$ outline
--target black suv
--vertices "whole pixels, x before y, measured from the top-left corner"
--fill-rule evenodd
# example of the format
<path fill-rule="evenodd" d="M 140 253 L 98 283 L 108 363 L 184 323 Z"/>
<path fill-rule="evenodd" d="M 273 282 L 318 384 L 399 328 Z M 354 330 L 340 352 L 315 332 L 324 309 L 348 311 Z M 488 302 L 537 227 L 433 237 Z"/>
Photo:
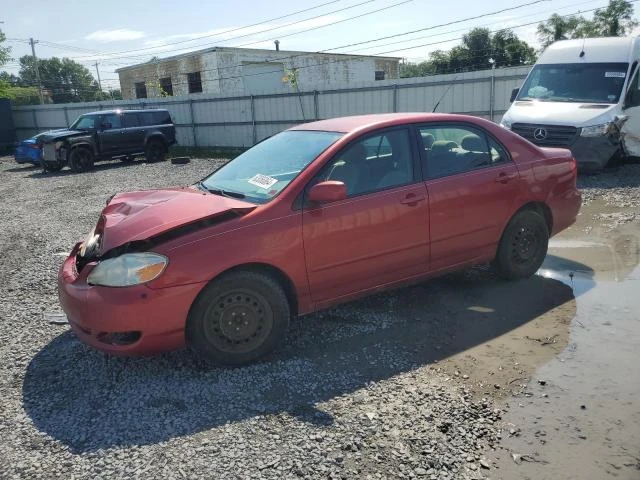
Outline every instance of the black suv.
<path fill-rule="evenodd" d="M 118 158 L 124 161 L 132 161 L 136 156 L 144 155 L 149 162 L 163 161 L 169 146 L 176 143 L 175 128 L 168 110 L 152 109 L 143 110 L 107 110 L 81 115 L 68 129 L 48 132 L 40 137 L 39 141 L 42 145 L 42 166 L 45 171 L 58 171 L 67 165 L 76 173 L 92 169 L 95 161 Z"/>

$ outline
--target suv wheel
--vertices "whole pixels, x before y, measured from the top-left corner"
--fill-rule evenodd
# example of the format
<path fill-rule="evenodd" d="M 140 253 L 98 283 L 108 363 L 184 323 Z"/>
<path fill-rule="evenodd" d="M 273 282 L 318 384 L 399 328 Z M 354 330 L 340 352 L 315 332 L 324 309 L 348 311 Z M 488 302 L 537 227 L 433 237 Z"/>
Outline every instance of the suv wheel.
<path fill-rule="evenodd" d="M 166 149 L 164 144 L 161 140 L 153 139 L 148 142 L 146 147 L 145 152 L 146 161 L 150 163 L 163 161 L 165 159 Z"/>
<path fill-rule="evenodd" d="M 78 173 L 86 171 L 93 169 L 94 165 L 94 160 L 93 153 L 87 148 L 77 148 L 72 150 L 69 158 L 69 164 L 72 171 Z"/>

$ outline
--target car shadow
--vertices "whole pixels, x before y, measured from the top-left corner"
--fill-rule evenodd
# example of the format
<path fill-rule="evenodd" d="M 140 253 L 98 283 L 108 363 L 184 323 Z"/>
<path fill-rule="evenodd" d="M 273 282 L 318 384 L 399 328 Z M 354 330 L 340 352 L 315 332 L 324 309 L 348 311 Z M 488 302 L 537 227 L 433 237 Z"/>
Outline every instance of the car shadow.
<path fill-rule="evenodd" d="M 20 166 L 13 167 L 5 170 L 4 169 L 5 172 L 16 173 L 24 172 L 37 171 L 41 170 L 41 167 L 39 165 L 27 164 L 16 164 Z"/>
<path fill-rule="evenodd" d="M 35 427 L 78 452 L 89 452 L 111 447 L 154 444 L 226 424 L 284 412 L 315 425 L 331 425 L 334 419 L 318 404 L 384 379 L 425 366 L 503 335 L 563 305 L 558 314 L 567 326 L 575 315 L 574 294 L 571 287 L 560 281 L 538 275 L 522 281 L 504 282 L 488 270 L 474 269 L 368 298 L 303 317 L 293 323 L 287 339 L 278 351 L 259 363 L 239 368 L 210 367 L 186 350 L 145 358 L 125 358 L 107 357 L 81 344 L 69 330 L 58 336 L 37 353 L 28 366 L 23 385 L 23 405 Z"/>

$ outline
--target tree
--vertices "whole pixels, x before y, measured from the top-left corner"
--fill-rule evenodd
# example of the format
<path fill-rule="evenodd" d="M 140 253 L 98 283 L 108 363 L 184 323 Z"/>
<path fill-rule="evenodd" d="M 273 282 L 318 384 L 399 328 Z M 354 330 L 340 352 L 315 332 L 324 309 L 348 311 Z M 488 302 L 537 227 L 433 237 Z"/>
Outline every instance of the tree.
<path fill-rule="evenodd" d="M 0 66 L 2 66 L 8 62 L 11 58 L 10 55 L 11 47 L 3 47 L 2 44 L 6 39 L 6 37 L 4 33 L 0 30 Z"/>
<path fill-rule="evenodd" d="M 554 13 L 548 20 L 539 24 L 537 28 L 538 38 L 544 48 L 555 41 L 568 39 L 613 36 L 623 36 L 631 33 L 638 23 L 633 17 L 634 9 L 632 3 L 626 0 L 610 0 L 608 7 L 596 9 L 592 21 L 580 16 L 574 16 L 564 17 Z"/>
<path fill-rule="evenodd" d="M 632 4 L 625 0 L 610 0 L 609 5 L 605 8 L 596 10 L 592 21 L 594 25 L 594 29 L 597 36 L 624 36 L 632 31 L 639 23 L 633 17 L 634 9 Z"/>
<path fill-rule="evenodd" d="M 101 98 L 102 94 L 97 83 L 87 68 L 71 59 L 54 57 L 47 59 L 39 59 L 38 64 L 41 82 L 44 89 L 50 92 L 54 103 L 61 103 L 91 101 Z M 20 70 L 19 75 L 22 83 L 31 86 L 37 86 L 37 81 L 33 57 L 28 54 L 20 58 Z"/>
<path fill-rule="evenodd" d="M 519 39 L 515 33 L 508 29 L 501 30 L 492 35 L 487 28 L 475 28 L 463 36 L 462 44 L 454 47 L 448 52 L 437 50 L 431 53 L 428 61 L 419 63 L 409 63 L 404 66 L 400 76 L 404 78 L 410 77 L 487 69 L 491 67 L 490 59 L 494 60 L 494 65 L 498 67 L 515 66 L 534 63 L 536 59 L 535 50 L 524 41 Z"/>
<path fill-rule="evenodd" d="M 537 35 L 540 42 L 544 48 L 555 41 L 575 38 L 576 30 L 585 23 L 585 18 L 574 16 L 564 17 L 555 13 L 546 21 L 537 25 Z"/>

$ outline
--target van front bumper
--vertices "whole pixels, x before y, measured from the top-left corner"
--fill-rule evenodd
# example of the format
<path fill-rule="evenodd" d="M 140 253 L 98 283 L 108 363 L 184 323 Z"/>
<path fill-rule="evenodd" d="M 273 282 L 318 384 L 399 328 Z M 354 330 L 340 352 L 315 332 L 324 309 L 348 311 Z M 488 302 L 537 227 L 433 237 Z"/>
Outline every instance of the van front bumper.
<path fill-rule="evenodd" d="M 620 150 L 621 146 L 619 139 L 615 139 L 610 136 L 586 137 L 578 136 L 571 146 L 569 147 L 577 162 L 579 171 L 586 172 L 590 172 L 602 170 L 616 154 Z"/>

